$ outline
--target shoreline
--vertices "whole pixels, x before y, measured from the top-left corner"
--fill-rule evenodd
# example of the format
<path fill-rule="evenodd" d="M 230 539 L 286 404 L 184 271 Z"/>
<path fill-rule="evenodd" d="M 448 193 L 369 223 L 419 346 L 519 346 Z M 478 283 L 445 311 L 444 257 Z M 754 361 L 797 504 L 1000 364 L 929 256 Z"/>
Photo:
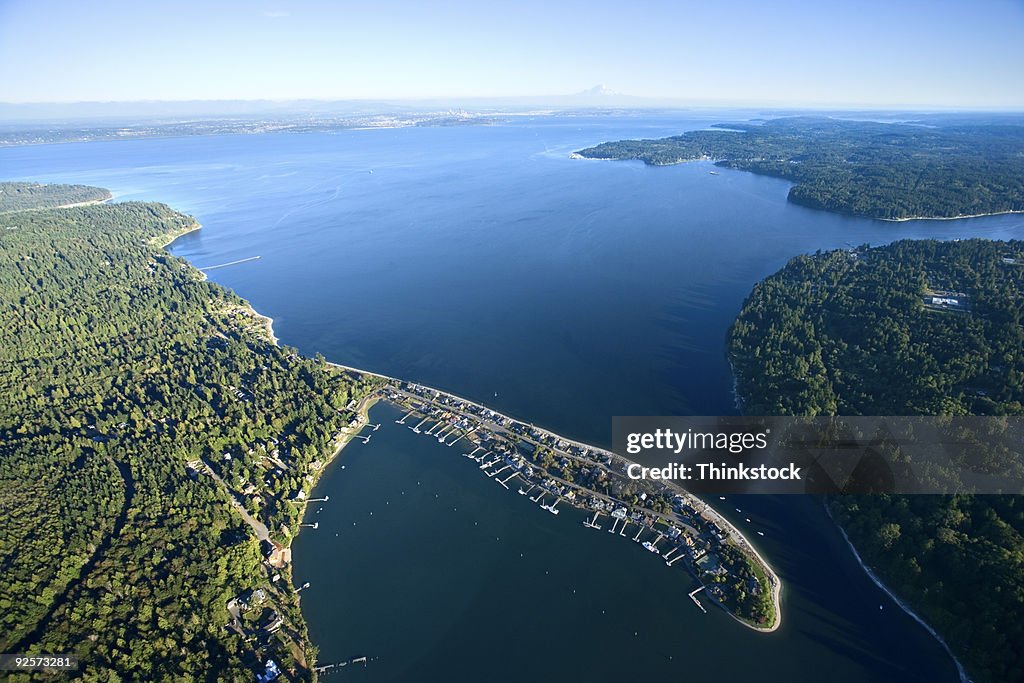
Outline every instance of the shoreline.
<path fill-rule="evenodd" d="M 4 214 L 41 211 L 66 209 L 83 207 L 109 203 L 115 199 L 114 195 L 108 189 L 106 197 L 82 201 L 56 205 L 57 206 L 43 206 L 31 208 L 0 211 L 0 214 Z"/>
<path fill-rule="evenodd" d="M 178 239 L 185 235 L 198 230 L 204 226 L 194 219 L 192 225 L 183 231 L 174 233 L 167 235 L 157 236 L 153 238 L 153 244 L 156 248 L 161 249 L 166 251 L 169 246 Z M 189 266 L 197 271 L 205 280 L 205 274 L 189 262 Z M 173 257 L 175 255 L 166 252 Z"/>
<path fill-rule="evenodd" d="M 889 588 L 866 564 L 847 534 L 844 528 L 835 520 L 827 503 L 824 503 L 825 509 L 829 519 L 833 522 L 860 566 L 875 585 L 897 604 L 901 610 L 919 624 L 932 636 L 937 640 L 955 664 L 961 683 L 972 683 L 972 679 L 968 675 L 963 665 L 942 636 Z"/>
<path fill-rule="evenodd" d="M 923 220 L 934 221 L 949 221 L 996 216 L 1024 214 L 1024 210 L 1007 210 L 1003 211 L 943 217 L 917 216 L 902 218 L 878 218 L 877 220 L 896 223 Z"/>

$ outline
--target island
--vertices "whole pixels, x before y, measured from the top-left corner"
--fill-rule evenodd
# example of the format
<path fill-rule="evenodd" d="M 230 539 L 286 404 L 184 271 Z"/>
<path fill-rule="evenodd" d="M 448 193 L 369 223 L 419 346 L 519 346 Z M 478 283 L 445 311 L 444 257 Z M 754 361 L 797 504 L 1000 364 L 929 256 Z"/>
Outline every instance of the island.
<path fill-rule="evenodd" d="M 966 241 L 902 241 L 880 248 L 859 247 L 796 257 L 777 273 L 757 284 L 729 331 L 728 350 L 745 414 L 761 415 L 1024 415 L 1024 242 Z M 945 642 L 973 680 L 991 682 L 1024 679 L 1021 654 L 1024 632 L 1019 616 L 1024 610 L 1024 509 L 1020 497 L 995 495 L 905 496 L 839 496 L 828 507 L 870 572 Z"/>
<path fill-rule="evenodd" d="M 578 151 L 572 156 L 590 159 L 637 160 L 656 166 L 711 159 L 719 166 L 782 178 L 793 183 L 787 199 L 802 206 L 875 219 L 959 218 L 1024 211 L 1024 125 L 1018 117 L 995 117 L 975 118 L 935 118 L 917 122 L 893 123 L 813 117 L 785 117 L 762 122 L 730 123 L 662 139 L 608 142 Z"/>
<path fill-rule="evenodd" d="M 707 504 L 677 487 L 625 479 L 626 460 L 610 451 L 581 444 L 435 389 L 303 356 L 276 342 L 268 318 L 163 247 L 201 225 L 161 203 L 107 202 L 108 191 L 77 186 L 0 183 L 0 291 L 10 304 L 0 309 L 0 383 L 5 399 L 0 410 L 0 544 L 7 549 L 0 592 L 0 651 L 69 653 L 80 657 L 84 677 L 97 680 L 244 680 L 280 674 L 291 681 L 316 679 L 317 646 L 310 641 L 291 574 L 291 547 L 320 474 L 353 438 L 367 439 L 368 410 L 381 399 L 406 409 L 403 424 L 450 444 L 505 490 L 522 492 L 554 515 L 569 504 L 588 510 L 586 526 L 630 539 L 669 566 L 689 570 L 680 584 L 701 611 L 708 600 L 753 629 L 771 632 L 781 624 L 780 579 L 743 534 Z"/>

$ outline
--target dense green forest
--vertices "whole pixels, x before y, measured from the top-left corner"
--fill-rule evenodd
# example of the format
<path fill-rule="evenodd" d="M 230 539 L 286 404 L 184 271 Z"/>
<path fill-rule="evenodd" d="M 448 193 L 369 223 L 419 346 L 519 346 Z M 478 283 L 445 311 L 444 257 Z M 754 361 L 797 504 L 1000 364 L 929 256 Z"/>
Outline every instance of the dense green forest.
<path fill-rule="evenodd" d="M 47 185 L 25 182 L 0 182 L 0 213 L 5 213 L 25 210 L 56 207 L 82 203 L 103 201 L 111 198 L 110 192 L 105 189 L 81 185 Z"/>
<path fill-rule="evenodd" d="M 1024 125 L 1016 120 L 971 121 L 939 120 L 929 126 L 802 117 L 792 117 L 763 122 L 727 124 L 728 130 L 698 130 L 663 139 L 609 142 L 577 152 L 582 157 L 602 159 L 636 159 L 652 165 L 665 165 L 700 159 L 715 159 L 718 165 L 783 178 L 794 183 L 789 193 L 789 201 L 808 207 L 873 218 L 951 217 L 1024 210 Z"/>
<path fill-rule="evenodd" d="M 346 407 L 372 390 L 372 383 L 268 342 L 262 322 L 243 301 L 159 247 L 196 223 L 160 204 L 120 203 L 6 214 L 0 243 L 0 509 L 0 652 L 78 653 L 87 680 L 251 680 L 265 657 L 275 657 L 290 678 L 309 678 L 302 660 L 312 655 L 287 569 L 275 570 L 264 564 L 260 545 L 229 502 L 234 495 L 284 544 L 300 519 L 294 500 L 302 489 L 308 492 L 320 466 L 332 455 L 337 434 L 354 416 Z M 247 640 L 228 628 L 227 600 L 255 587 L 266 590 L 266 610 L 282 616 L 284 628 Z M 204 462 L 220 473 L 230 492 L 206 473 Z M 78 190 L 55 186 L 55 197 L 81 196 Z"/>
<path fill-rule="evenodd" d="M 1024 415 L 1024 242 L 965 241 L 957 242 L 907 241 L 885 246 L 796 257 L 779 272 L 756 285 L 729 333 L 729 353 L 746 414 L 847 415 Z M 842 497 L 831 502 L 832 510 L 867 563 L 940 632 L 979 682 L 1024 680 L 1024 533 L 1024 498 L 1017 496 L 878 496 Z M 956 292 L 959 307 L 926 305 L 926 292 Z"/>

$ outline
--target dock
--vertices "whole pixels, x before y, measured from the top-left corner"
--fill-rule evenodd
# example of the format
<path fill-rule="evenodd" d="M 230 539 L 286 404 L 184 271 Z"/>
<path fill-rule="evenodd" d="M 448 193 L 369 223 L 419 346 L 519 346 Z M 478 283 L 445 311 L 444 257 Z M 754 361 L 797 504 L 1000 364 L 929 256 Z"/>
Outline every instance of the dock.
<path fill-rule="evenodd" d="M 702 584 L 701 586 L 688 594 L 691 600 L 700 608 L 703 613 L 707 614 L 707 611 L 697 598 L 695 595 L 706 587 Z"/>
<path fill-rule="evenodd" d="M 252 261 L 258 260 L 262 257 L 258 255 L 228 262 L 204 267 L 202 268 L 197 268 L 202 272 L 206 272 L 206 271 L 235 265 Z"/>

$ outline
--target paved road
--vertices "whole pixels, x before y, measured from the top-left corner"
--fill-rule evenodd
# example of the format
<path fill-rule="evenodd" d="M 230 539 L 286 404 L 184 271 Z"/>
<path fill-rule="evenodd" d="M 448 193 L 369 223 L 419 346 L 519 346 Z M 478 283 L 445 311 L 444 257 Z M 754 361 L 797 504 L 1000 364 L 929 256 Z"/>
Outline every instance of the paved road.
<path fill-rule="evenodd" d="M 260 541 L 270 541 L 270 534 L 266 526 L 261 522 L 251 516 L 243 505 L 234 495 L 230 489 L 222 479 L 216 473 L 204 459 L 203 463 L 208 473 L 213 479 L 219 483 L 229 498 L 233 506 L 243 519 L 253 530 Z"/>

